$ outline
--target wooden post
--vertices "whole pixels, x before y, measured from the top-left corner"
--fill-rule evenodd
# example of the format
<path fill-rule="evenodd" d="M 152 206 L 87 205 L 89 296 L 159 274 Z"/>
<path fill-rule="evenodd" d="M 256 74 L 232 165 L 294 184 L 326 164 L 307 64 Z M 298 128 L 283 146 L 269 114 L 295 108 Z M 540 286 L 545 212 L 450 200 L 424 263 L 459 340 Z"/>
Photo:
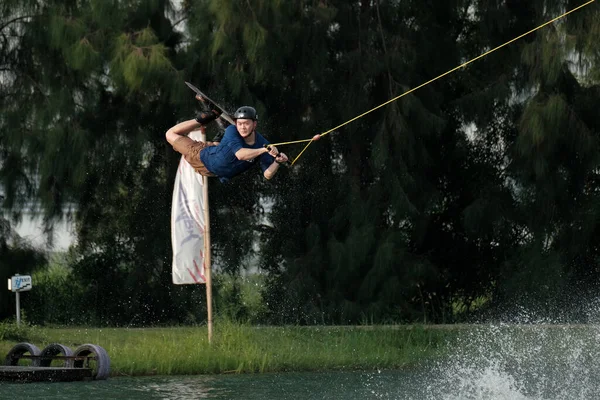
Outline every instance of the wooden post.
<path fill-rule="evenodd" d="M 212 290 L 211 267 L 211 251 L 210 228 L 209 206 L 208 185 L 208 177 L 203 176 L 203 200 L 205 227 L 205 233 L 204 242 L 205 246 L 204 253 L 205 275 L 206 283 L 207 311 L 208 342 L 212 344 L 213 328 L 212 301 Z M 202 140 L 206 142 L 206 136 L 204 130 L 201 130 L 202 134 Z"/>

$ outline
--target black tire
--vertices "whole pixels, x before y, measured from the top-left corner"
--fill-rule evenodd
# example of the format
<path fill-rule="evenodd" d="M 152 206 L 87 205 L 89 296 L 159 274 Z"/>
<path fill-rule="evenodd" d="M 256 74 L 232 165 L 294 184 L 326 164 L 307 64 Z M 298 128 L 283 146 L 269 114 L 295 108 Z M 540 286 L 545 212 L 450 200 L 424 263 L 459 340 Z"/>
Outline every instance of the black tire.
<path fill-rule="evenodd" d="M 74 354 L 71 348 L 58 343 L 52 343 L 45 347 L 41 352 L 39 362 L 39 366 L 44 367 L 50 367 L 53 361 L 52 357 L 60 355 L 68 357 Z M 73 359 L 64 359 L 63 366 L 69 368 L 73 366 Z"/>
<path fill-rule="evenodd" d="M 76 348 L 74 352 L 74 357 L 94 357 L 96 360 L 88 360 L 81 359 L 79 360 L 75 359 L 73 365 L 76 368 L 83 368 L 88 366 L 87 361 L 89 361 L 89 365 L 92 370 L 92 377 L 97 380 L 104 380 L 109 377 L 110 365 L 110 359 L 106 351 L 100 346 L 92 344 L 85 344 Z"/>
<path fill-rule="evenodd" d="M 5 365 L 10 366 L 18 366 L 20 361 L 22 356 L 28 353 L 32 356 L 39 356 L 41 352 L 38 347 L 30 343 L 23 342 L 16 345 L 10 350 L 5 359 Z M 31 359 L 31 366 L 39 366 L 39 358 Z"/>

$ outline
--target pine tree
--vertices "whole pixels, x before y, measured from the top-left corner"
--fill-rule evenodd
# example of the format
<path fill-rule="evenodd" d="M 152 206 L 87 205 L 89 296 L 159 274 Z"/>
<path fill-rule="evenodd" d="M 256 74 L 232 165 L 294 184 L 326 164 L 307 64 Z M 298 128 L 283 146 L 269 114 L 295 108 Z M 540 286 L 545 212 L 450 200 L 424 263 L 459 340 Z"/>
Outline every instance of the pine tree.
<path fill-rule="evenodd" d="M 144 315 L 149 319 L 171 315 L 164 310 L 171 306 L 169 223 L 170 196 L 176 156 L 167 150 L 163 132 L 175 123 L 174 104 L 190 111 L 192 104 L 182 102 L 184 89 L 179 86 L 180 75 L 175 67 L 173 50 L 181 38 L 165 15 L 171 6 L 169 1 L 140 0 L 131 2 L 90 0 L 85 2 L 63 1 L 28 1 L 13 9 L 13 2 L 2 2 L 10 10 L 9 17 L 19 21 L 12 43 L 3 56 L 7 79 L 3 80 L 2 114 L 2 184 L 6 192 L 4 208 L 18 212 L 25 199 L 41 208 L 48 228 L 54 220 L 70 214 L 75 220 L 79 253 L 86 270 L 73 268 L 88 288 L 89 300 L 98 322 L 109 323 L 105 300 L 115 307 L 131 300 L 132 307 L 124 308 L 129 314 L 112 317 L 130 320 L 135 315 Z M 118 268 L 126 290 L 120 296 L 110 296 L 115 284 L 112 274 L 101 274 L 107 268 Z"/>

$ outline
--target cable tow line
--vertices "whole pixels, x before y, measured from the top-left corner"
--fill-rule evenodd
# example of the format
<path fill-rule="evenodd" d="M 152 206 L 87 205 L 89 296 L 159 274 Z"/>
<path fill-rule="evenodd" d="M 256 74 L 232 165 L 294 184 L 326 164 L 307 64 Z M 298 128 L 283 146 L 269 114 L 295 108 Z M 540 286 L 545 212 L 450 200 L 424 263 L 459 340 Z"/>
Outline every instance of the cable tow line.
<path fill-rule="evenodd" d="M 273 146 L 278 146 L 301 143 L 308 142 L 301 152 L 296 157 L 291 163 L 292 166 L 311 144 L 314 141 L 374 111 L 411 93 L 447 75 L 470 64 L 475 61 L 488 55 L 546 26 L 582 8 L 596 1 L 595 0 L 591 0 L 566 12 L 561 15 L 550 20 L 537 27 L 526 32 L 478 56 L 444 73 L 389 100 L 353 118 L 335 127 L 320 134 L 315 135 L 311 138 L 307 139 L 271 144 Z"/>

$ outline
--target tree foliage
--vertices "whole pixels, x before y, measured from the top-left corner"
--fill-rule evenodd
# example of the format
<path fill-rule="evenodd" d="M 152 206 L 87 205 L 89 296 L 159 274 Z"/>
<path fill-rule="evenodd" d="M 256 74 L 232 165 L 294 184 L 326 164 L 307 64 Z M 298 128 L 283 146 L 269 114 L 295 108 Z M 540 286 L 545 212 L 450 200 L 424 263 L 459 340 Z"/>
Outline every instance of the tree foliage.
<path fill-rule="evenodd" d="M 164 130 L 193 113 L 193 97 L 182 82 L 190 79 L 232 110 L 241 105 L 254 105 L 260 116 L 259 130 L 274 143 L 308 138 L 373 110 L 312 143 L 293 168 L 281 170 L 273 182 L 265 182 L 255 170 L 227 184 L 211 183 L 211 213 L 215 266 L 234 276 L 241 270 L 259 268 L 267 275 L 264 321 L 279 323 L 358 323 L 364 321 L 456 321 L 458 304 L 470 311 L 485 297 L 490 312 L 520 304 L 538 305 L 546 315 L 572 301 L 574 292 L 591 293 L 598 282 L 598 167 L 600 22 L 598 4 L 592 4 L 382 108 L 373 108 L 577 6 L 571 1 L 370 1 L 186 0 L 179 10 L 168 0 L 104 1 L 1 1 L 0 181 L 4 190 L 3 209 L 17 216 L 31 204 L 40 205 L 47 225 L 71 212 L 77 227 L 76 257 L 69 267 L 84 290 L 82 300 L 91 305 L 94 323 L 196 320 L 203 310 L 184 299 L 203 297 L 198 287 L 173 287 L 170 282 L 169 209 L 177 156 L 164 140 Z M 279 148 L 294 158 L 303 148 L 298 145 Z M 240 302 L 235 285 L 230 298 Z"/>

